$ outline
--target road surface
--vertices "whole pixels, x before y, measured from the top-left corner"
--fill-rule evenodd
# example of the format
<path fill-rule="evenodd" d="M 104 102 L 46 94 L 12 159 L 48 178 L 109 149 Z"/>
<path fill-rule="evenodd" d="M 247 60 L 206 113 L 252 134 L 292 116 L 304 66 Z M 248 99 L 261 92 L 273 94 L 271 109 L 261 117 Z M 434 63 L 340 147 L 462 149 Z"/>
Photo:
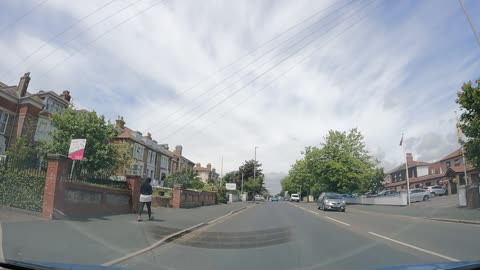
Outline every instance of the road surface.
<path fill-rule="evenodd" d="M 267 202 L 257 204 L 220 221 L 202 228 L 164 245 L 115 265 L 133 269 L 276 269 L 372 269 L 378 267 L 391 265 L 479 259 L 480 225 L 452 223 L 389 215 L 360 212 L 347 208 L 347 213 L 335 212 L 325 212 L 316 209 L 316 204 L 281 202 Z"/>

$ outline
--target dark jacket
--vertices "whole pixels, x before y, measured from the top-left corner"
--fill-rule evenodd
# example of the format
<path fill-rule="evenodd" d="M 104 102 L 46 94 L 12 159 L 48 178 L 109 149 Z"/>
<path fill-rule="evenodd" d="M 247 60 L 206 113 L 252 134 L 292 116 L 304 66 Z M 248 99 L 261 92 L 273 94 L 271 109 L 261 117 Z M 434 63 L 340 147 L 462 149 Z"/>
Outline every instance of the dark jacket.
<path fill-rule="evenodd" d="M 146 181 L 141 185 L 140 189 L 140 193 L 143 195 L 152 195 L 153 191 L 152 186 Z"/>

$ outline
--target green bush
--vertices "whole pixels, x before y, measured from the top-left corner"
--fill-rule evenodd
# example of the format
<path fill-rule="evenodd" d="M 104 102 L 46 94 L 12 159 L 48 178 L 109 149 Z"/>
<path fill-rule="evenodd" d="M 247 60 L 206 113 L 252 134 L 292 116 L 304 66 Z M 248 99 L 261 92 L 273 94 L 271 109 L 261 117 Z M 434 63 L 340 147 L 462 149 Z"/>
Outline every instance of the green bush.
<path fill-rule="evenodd" d="M 0 205 L 2 205 L 40 212 L 42 211 L 45 180 L 45 176 L 33 176 L 25 174 L 0 170 Z"/>

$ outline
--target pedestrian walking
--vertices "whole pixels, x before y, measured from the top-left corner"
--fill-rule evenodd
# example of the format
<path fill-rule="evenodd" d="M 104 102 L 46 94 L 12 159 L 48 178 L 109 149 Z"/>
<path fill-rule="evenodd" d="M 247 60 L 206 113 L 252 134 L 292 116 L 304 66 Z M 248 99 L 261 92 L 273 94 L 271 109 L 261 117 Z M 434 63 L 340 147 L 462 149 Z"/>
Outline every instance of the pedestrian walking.
<path fill-rule="evenodd" d="M 151 211 L 151 206 L 152 196 L 153 190 L 151 184 L 151 178 L 147 178 L 142 184 L 140 188 L 140 189 L 139 210 L 137 220 L 138 222 L 142 221 L 142 220 L 141 216 L 145 205 L 147 206 L 147 209 L 149 220 L 153 220 L 153 217 Z"/>

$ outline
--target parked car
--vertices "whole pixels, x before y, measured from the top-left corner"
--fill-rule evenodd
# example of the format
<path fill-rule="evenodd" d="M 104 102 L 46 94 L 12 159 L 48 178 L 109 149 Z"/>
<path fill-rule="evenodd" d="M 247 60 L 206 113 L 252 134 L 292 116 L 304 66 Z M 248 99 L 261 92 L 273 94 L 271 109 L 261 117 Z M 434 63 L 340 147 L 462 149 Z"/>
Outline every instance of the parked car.
<path fill-rule="evenodd" d="M 446 193 L 446 189 L 439 185 L 437 185 L 433 186 L 427 187 L 427 190 L 433 195 L 431 196 L 435 196 L 439 195 L 439 196 L 447 194 Z"/>
<path fill-rule="evenodd" d="M 329 210 L 335 210 L 345 212 L 346 210 L 346 204 L 345 200 L 343 196 L 337 193 L 324 192 L 322 193 L 321 193 L 317 201 L 318 210 L 319 209 L 320 209 L 324 211 Z"/>
<path fill-rule="evenodd" d="M 428 200 L 431 196 L 431 195 L 430 191 L 420 188 L 416 188 L 411 190 L 410 191 L 410 196 L 409 194 L 410 200 L 410 202 L 423 201 L 424 201 Z"/>
<path fill-rule="evenodd" d="M 375 197 L 375 193 L 371 192 L 368 192 L 364 194 L 367 198 L 370 198 Z"/>
<path fill-rule="evenodd" d="M 300 202 L 300 199 L 299 194 L 292 194 L 290 198 L 290 201 L 292 202 L 296 201 L 294 202 Z"/>
<path fill-rule="evenodd" d="M 275 196 L 274 195 L 271 199 L 272 203 L 274 201 L 279 201 L 279 197 Z"/>
<path fill-rule="evenodd" d="M 376 195 L 375 197 L 390 196 L 394 196 L 399 194 L 400 193 L 394 190 L 385 190 L 381 192 Z"/>
<path fill-rule="evenodd" d="M 259 195 L 255 195 L 254 198 L 254 200 L 255 202 L 260 201 L 265 201 L 265 198 L 263 196 Z"/>

